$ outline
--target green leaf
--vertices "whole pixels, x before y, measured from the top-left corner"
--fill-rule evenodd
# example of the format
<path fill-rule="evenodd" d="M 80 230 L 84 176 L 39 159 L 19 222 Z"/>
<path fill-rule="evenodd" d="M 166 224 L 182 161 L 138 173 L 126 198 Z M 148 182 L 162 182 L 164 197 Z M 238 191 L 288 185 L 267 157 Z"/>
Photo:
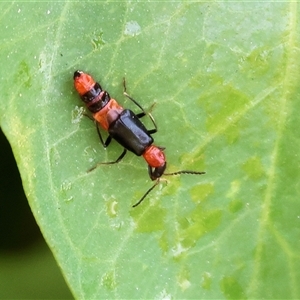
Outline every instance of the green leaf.
<path fill-rule="evenodd" d="M 262 3 L 234 2 L 158 2 L 146 3 L 124 2 L 52 2 L 26 3 L 1 3 L 1 80 L 1 126 L 12 146 L 30 205 L 47 242 L 54 254 L 75 297 L 79 299 L 112 298 L 199 298 L 225 298 L 299 298 L 300 265 L 299 248 L 300 211 L 298 202 L 300 157 L 299 118 L 300 75 L 299 56 L 299 6 L 298 2 Z M 168 177 L 136 209 L 130 208 L 151 185 L 144 160 L 129 153 L 118 165 L 99 167 L 91 173 L 86 171 L 98 162 L 115 160 L 123 149 L 115 142 L 105 151 L 100 144 L 93 123 L 82 115 L 81 102 L 73 87 L 72 76 L 76 68 L 91 73 L 119 103 L 136 111 L 136 107 L 123 97 L 122 78 L 126 77 L 128 92 L 147 110 L 156 102 L 152 112 L 160 130 L 154 137 L 156 145 L 165 146 L 169 172 L 185 169 L 207 171 L 206 176 L 187 175 Z M 144 123 L 150 128 L 151 122 L 145 118 Z"/>

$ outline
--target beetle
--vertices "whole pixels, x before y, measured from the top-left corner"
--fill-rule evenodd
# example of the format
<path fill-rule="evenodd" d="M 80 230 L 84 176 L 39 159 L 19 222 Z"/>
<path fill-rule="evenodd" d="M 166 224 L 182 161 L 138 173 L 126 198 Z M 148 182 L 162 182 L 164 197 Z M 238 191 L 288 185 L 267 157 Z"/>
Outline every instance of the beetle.
<path fill-rule="evenodd" d="M 132 110 L 123 108 L 115 99 L 111 98 L 108 92 L 102 89 L 99 83 L 94 80 L 91 75 L 77 69 L 73 76 L 75 88 L 81 99 L 92 114 L 92 117 L 95 122 L 98 135 L 102 145 L 106 148 L 110 143 L 113 138 L 125 149 L 115 161 L 99 163 L 88 171 L 94 170 L 98 165 L 107 164 L 114 164 L 120 162 L 127 152 L 127 150 L 132 152 L 138 156 L 143 156 L 148 165 L 148 174 L 152 181 L 155 181 L 154 185 L 148 189 L 141 199 L 132 206 L 134 207 L 138 206 L 158 183 L 161 176 L 165 175 L 190 174 L 199 175 L 205 174 L 205 172 L 183 170 L 171 173 L 165 173 L 167 164 L 165 155 L 163 151 L 166 148 L 157 146 L 153 144 L 154 140 L 152 134 L 157 133 L 157 126 L 151 113 L 147 113 L 140 104 L 127 94 L 126 89 L 125 78 L 123 82 L 124 86 L 124 95 L 130 99 L 133 103 L 141 109 L 141 113 L 135 114 Z M 144 115 L 148 115 L 154 125 L 154 129 L 148 130 L 140 120 Z M 103 140 L 99 125 L 109 134 L 106 140 Z"/>

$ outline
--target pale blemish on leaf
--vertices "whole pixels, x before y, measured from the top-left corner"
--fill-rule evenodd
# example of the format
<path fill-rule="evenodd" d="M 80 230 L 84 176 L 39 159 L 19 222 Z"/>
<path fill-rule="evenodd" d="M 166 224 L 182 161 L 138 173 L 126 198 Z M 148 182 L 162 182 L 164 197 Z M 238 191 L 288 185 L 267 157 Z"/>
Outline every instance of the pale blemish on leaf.
<path fill-rule="evenodd" d="M 94 32 L 93 36 L 91 38 L 92 44 L 94 48 L 94 50 L 98 50 L 102 48 L 101 47 L 105 45 L 105 42 L 103 38 L 103 31 L 98 31 L 100 32 Z"/>
<path fill-rule="evenodd" d="M 106 202 L 106 211 L 109 217 L 113 218 L 117 216 L 118 208 L 118 202 L 113 198 L 112 198 Z"/>
<path fill-rule="evenodd" d="M 241 181 L 237 179 L 237 180 L 232 181 L 230 185 L 230 188 L 226 195 L 227 198 L 232 198 L 236 197 L 236 196 L 240 190 L 241 182 Z"/>
<path fill-rule="evenodd" d="M 126 35 L 135 36 L 139 34 L 140 34 L 141 30 L 141 28 L 139 24 L 135 21 L 128 21 L 125 25 L 124 34 Z"/>
<path fill-rule="evenodd" d="M 71 121 L 74 125 L 75 124 L 79 123 L 83 116 L 84 116 L 85 109 L 84 107 L 74 106 L 76 107 L 72 110 L 71 115 Z"/>
<path fill-rule="evenodd" d="M 116 284 L 115 271 L 113 270 L 106 273 L 102 276 L 101 283 L 104 287 L 110 290 L 113 290 L 116 286 Z"/>
<path fill-rule="evenodd" d="M 191 285 L 190 277 L 190 273 L 188 269 L 187 268 L 183 268 L 180 272 L 178 276 L 177 277 L 177 282 L 182 291 L 184 291 L 190 287 Z"/>
<path fill-rule="evenodd" d="M 210 273 L 206 272 L 204 274 L 203 272 L 201 285 L 203 289 L 209 290 L 211 289 L 212 277 Z"/>

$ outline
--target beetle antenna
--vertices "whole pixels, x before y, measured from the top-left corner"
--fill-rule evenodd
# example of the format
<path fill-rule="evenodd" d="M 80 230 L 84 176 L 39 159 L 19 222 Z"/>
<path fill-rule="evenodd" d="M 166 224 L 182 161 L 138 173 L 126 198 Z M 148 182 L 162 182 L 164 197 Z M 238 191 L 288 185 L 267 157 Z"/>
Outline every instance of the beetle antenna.
<path fill-rule="evenodd" d="M 140 200 L 132 206 L 133 208 L 139 205 L 146 197 L 158 184 L 159 183 L 159 179 L 157 179 L 154 185 L 146 191 L 146 192 Z"/>
<path fill-rule="evenodd" d="M 165 173 L 162 175 L 172 175 L 185 174 L 200 175 L 206 174 L 206 172 L 193 171 L 187 170 L 183 170 L 179 171 L 170 173 Z"/>
<path fill-rule="evenodd" d="M 169 173 L 165 173 L 162 175 L 175 175 L 184 174 L 201 175 L 206 174 L 206 172 L 193 171 L 187 170 L 180 170 L 180 171 Z M 139 205 L 146 197 L 158 184 L 160 180 L 158 178 L 153 186 L 146 191 L 146 192 L 140 200 L 132 206 L 133 208 Z"/>

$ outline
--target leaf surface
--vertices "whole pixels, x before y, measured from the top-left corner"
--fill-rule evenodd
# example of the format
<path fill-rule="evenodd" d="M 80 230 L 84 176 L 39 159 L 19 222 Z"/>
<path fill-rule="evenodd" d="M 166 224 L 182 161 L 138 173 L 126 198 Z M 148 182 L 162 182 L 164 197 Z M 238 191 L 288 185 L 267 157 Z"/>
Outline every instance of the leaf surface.
<path fill-rule="evenodd" d="M 300 265 L 299 248 L 299 173 L 300 159 L 298 153 L 300 147 L 299 128 L 299 4 L 295 2 L 267 3 L 227 2 L 205 3 L 62 2 L 16 3 L 1 3 L 1 87 L 0 118 L 1 126 L 13 148 L 29 203 L 46 240 L 53 252 L 75 297 L 79 299 L 112 298 L 186 299 L 193 298 L 299 298 Z M 187 175 L 168 177 L 135 209 L 130 208 L 151 185 L 144 160 L 129 153 L 118 165 L 99 167 L 91 173 L 86 171 L 98 162 L 115 160 L 123 149 L 115 142 L 105 151 L 100 144 L 93 123 L 82 115 L 81 102 L 73 87 L 72 76 L 76 68 L 89 72 L 121 104 L 136 111 L 136 107 L 123 97 L 122 77 L 126 77 L 128 93 L 147 109 L 156 103 L 152 111 L 160 131 L 154 136 L 156 145 L 165 146 L 169 172 L 185 169 L 207 171 L 206 176 Z M 147 127 L 152 127 L 149 119 L 143 118 Z"/>

